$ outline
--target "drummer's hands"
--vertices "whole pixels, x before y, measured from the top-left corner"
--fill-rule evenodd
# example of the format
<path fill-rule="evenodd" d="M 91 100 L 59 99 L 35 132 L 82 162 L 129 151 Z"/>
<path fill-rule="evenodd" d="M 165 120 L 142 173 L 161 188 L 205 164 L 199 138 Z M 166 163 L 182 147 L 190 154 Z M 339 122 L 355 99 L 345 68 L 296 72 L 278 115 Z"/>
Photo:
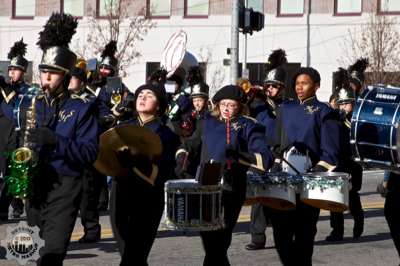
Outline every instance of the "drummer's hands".
<path fill-rule="evenodd" d="M 176 159 L 175 175 L 180 179 L 184 179 L 187 178 L 186 167 L 188 163 L 187 156 L 187 154 L 185 153 L 179 153 Z"/>

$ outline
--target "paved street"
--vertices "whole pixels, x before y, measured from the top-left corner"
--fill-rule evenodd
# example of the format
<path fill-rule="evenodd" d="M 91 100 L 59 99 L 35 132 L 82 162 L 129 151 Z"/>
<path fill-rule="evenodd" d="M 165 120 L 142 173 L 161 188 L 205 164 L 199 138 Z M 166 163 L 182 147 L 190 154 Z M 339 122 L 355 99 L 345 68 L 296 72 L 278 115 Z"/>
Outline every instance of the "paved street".
<path fill-rule="evenodd" d="M 360 240 L 352 241 L 352 217 L 347 213 L 345 223 L 345 240 L 334 244 L 323 241 L 330 231 L 329 222 L 329 213 L 325 211 L 321 212 L 320 220 L 318 224 L 318 233 L 316 239 L 314 255 L 314 265 L 330 265 L 334 266 L 349 265 L 399 265 L 399 259 L 390 236 L 386 222 L 383 215 L 383 206 L 384 200 L 376 191 L 377 180 L 382 177 L 382 172 L 370 172 L 364 175 L 364 181 L 361 193 L 366 216 L 364 233 Z M 149 260 L 149 265 L 201 265 L 203 256 L 200 238 L 195 234 L 185 234 L 168 231 L 160 231 L 153 247 Z M 72 242 L 64 265 L 118 265 L 119 257 L 111 231 L 108 216 L 104 215 L 101 219 L 103 229 L 101 243 L 82 245 L 76 242 L 82 234 L 82 229 L 78 220 L 72 239 Z M 249 241 L 248 229 L 250 208 L 246 207 L 242 211 L 239 222 L 234 233 L 232 245 L 229 252 L 232 265 L 281 265 L 274 246 L 271 228 L 267 228 L 267 249 L 257 251 L 248 251 L 243 248 Z M 0 249 L 0 265 L 5 266 L 17 265 L 16 262 L 4 260 L 5 249 Z M 0 225 L 0 239 L 4 239 L 7 225 Z"/>

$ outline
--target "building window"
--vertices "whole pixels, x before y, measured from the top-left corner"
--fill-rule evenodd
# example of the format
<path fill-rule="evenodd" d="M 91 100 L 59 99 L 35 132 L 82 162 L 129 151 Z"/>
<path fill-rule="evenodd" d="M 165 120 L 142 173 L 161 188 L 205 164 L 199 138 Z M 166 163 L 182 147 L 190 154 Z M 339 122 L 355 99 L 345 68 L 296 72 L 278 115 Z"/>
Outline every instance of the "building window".
<path fill-rule="evenodd" d="M 12 4 L 13 14 L 13 18 L 33 18 L 35 15 L 35 11 L 36 1 L 34 0 L 13 0 L 13 6 Z"/>
<path fill-rule="evenodd" d="M 362 11 L 362 0 L 335 0 L 335 14 L 338 15 L 361 15 Z"/>
<path fill-rule="evenodd" d="M 184 16 L 187 17 L 208 17 L 209 13 L 209 0 L 185 0 L 184 5 Z"/>
<path fill-rule="evenodd" d="M 97 17 L 101 18 L 105 18 L 110 16 L 111 13 L 112 15 L 112 17 L 117 17 L 118 5 L 119 1 L 115 0 L 97 0 Z"/>
<path fill-rule="evenodd" d="M 264 1 L 262 0 L 248 0 L 248 8 L 252 8 L 255 11 L 262 13 L 264 13 L 263 5 Z"/>
<path fill-rule="evenodd" d="M 304 13 L 304 0 L 278 0 L 278 16 L 302 16 Z"/>
<path fill-rule="evenodd" d="M 396 0 L 379 0 L 379 4 L 378 9 L 379 7 L 379 13 L 388 14 L 400 14 L 400 1 Z"/>
<path fill-rule="evenodd" d="M 71 14 L 72 15 L 76 17 L 83 17 L 84 15 L 84 0 L 62 0 L 61 3 L 61 9 L 63 13 Z"/>
<path fill-rule="evenodd" d="M 147 0 L 147 15 L 148 17 L 157 18 L 169 18 L 171 14 L 171 0 Z"/>

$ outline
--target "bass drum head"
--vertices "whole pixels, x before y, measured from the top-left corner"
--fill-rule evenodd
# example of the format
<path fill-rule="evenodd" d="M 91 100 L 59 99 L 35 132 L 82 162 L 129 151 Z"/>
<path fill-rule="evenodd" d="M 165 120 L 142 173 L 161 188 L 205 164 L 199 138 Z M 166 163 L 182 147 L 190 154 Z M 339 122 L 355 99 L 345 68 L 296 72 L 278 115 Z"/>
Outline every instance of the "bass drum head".
<path fill-rule="evenodd" d="M 400 143 L 400 138 L 397 127 L 400 116 L 399 108 L 400 98 L 400 90 L 380 87 L 376 87 L 366 90 L 358 99 L 353 114 L 351 126 L 351 146 L 354 157 L 365 164 L 372 166 L 376 166 L 384 168 L 398 167 L 400 159 L 397 148 Z"/>

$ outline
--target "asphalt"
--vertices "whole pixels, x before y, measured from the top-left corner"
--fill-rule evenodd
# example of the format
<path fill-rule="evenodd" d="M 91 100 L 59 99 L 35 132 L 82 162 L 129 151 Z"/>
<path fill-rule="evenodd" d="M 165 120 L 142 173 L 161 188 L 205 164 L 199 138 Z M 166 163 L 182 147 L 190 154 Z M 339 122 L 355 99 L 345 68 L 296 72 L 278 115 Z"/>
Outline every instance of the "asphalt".
<path fill-rule="evenodd" d="M 330 233 L 329 218 L 329 212 L 321 211 L 315 243 L 313 261 L 313 265 L 330 265 L 334 266 L 349 265 L 354 266 L 363 265 L 399 265 L 399 257 L 394 247 L 383 213 L 384 199 L 376 191 L 376 185 L 382 177 L 382 171 L 370 171 L 364 174 L 363 186 L 360 193 L 365 213 L 365 231 L 361 238 L 355 242 L 352 238 L 352 230 L 353 222 L 350 214 L 345 214 L 345 237 L 343 241 L 332 243 L 323 240 Z M 160 229 L 149 257 L 149 265 L 201 265 L 204 255 L 200 239 L 197 233 L 185 233 Z M 108 215 L 101 215 L 102 237 L 101 242 L 94 244 L 80 244 L 76 242 L 82 235 L 82 228 L 79 220 L 77 221 L 67 256 L 64 265 L 78 266 L 85 265 L 119 265 L 120 259 L 112 233 Z M 250 240 L 249 232 L 250 208 L 244 206 L 234 232 L 231 246 L 229 250 L 229 256 L 232 265 L 281 265 L 274 244 L 271 227 L 266 229 L 267 244 L 265 249 L 256 251 L 247 251 L 244 247 Z M 8 261 L 4 259 L 5 250 L 0 248 L 0 266 L 6 266 L 17 265 L 15 261 Z M 15 221 L 8 224 L 0 225 L 0 239 L 4 239 L 7 226 L 12 225 Z M 144 218 L 138 214 L 138 219 Z"/>

